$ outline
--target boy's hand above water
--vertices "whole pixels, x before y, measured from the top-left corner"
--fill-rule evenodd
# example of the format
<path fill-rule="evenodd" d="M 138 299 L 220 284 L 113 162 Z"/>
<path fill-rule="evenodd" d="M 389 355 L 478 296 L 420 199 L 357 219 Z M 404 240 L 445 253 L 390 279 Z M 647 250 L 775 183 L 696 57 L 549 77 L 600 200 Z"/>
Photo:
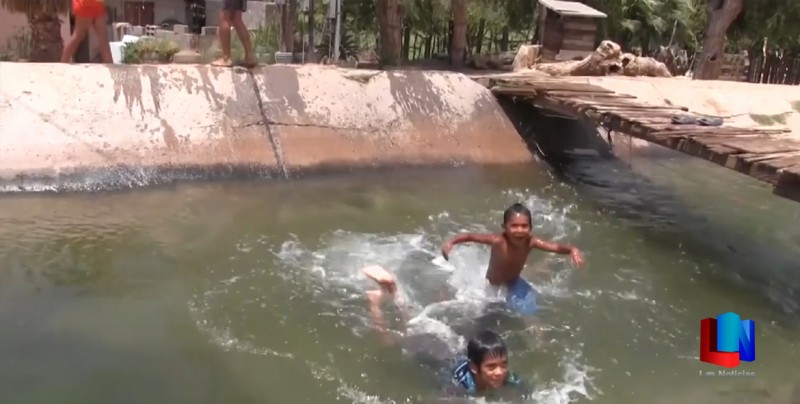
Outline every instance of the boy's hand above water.
<path fill-rule="evenodd" d="M 573 264 L 578 267 L 582 267 L 585 263 L 584 259 L 581 252 L 576 248 L 573 247 L 573 248 L 570 254 L 571 258 Z"/>
<path fill-rule="evenodd" d="M 569 254 L 571 258 L 572 263 L 579 267 L 584 265 L 584 260 L 582 255 L 578 248 L 570 245 L 553 243 L 536 238 L 532 238 L 530 247 L 546 251 L 564 255 Z"/>

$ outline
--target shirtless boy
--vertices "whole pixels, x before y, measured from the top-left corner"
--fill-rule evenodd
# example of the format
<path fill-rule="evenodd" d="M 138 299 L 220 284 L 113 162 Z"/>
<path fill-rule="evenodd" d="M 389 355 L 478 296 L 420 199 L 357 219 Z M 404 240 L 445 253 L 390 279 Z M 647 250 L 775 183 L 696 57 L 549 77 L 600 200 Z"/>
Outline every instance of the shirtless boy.
<path fill-rule="evenodd" d="M 560 254 L 569 254 L 574 264 L 578 266 L 583 265 L 583 258 L 578 248 L 568 245 L 562 245 L 544 241 L 532 235 L 532 227 L 531 212 L 524 206 L 518 203 L 509 207 L 504 213 L 502 228 L 504 232 L 496 234 L 461 234 L 454 237 L 443 244 L 441 250 L 446 260 L 454 245 L 471 242 L 491 246 L 491 256 L 486 274 L 486 278 L 492 286 L 507 287 L 506 301 L 510 308 L 524 315 L 530 315 L 536 312 L 536 293 L 532 286 L 520 276 L 532 248 Z"/>

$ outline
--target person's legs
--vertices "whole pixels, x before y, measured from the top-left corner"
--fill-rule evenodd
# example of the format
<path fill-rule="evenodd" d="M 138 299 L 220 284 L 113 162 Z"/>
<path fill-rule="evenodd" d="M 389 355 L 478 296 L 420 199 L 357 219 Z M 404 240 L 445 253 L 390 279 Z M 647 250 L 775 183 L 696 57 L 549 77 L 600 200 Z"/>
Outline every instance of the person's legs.
<path fill-rule="evenodd" d="M 249 32 L 242 18 L 243 13 L 246 9 L 246 0 L 239 0 L 242 4 L 241 10 L 232 12 L 231 21 L 243 46 L 245 54 L 245 59 L 244 63 L 246 67 L 252 67 L 256 65 L 257 61 L 254 55 L 253 47 Z"/>
<path fill-rule="evenodd" d="M 92 26 L 98 38 L 101 56 L 104 64 L 112 64 L 113 60 L 110 48 L 107 31 L 106 23 L 106 16 L 104 12 L 102 15 L 94 18 L 92 22 Z"/>
<path fill-rule="evenodd" d="M 92 18 L 83 17 L 76 15 L 75 18 L 75 26 L 71 37 L 64 48 L 62 54 L 61 63 L 71 63 L 73 57 L 80 44 L 86 36 L 92 24 Z"/>
<path fill-rule="evenodd" d="M 227 67 L 232 66 L 231 55 L 231 22 L 236 0 L 223 0 L 222 10 L 220 12 L 220 21 L 218 29 L 218 34 L 222 53 L 222 57 L 213 62 L 211 65 Z"/>

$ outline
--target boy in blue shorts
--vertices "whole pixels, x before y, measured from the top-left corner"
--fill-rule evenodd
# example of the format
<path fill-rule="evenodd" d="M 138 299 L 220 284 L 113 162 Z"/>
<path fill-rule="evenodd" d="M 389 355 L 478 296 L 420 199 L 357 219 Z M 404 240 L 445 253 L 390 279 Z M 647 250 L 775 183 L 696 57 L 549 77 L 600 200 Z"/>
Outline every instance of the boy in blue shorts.
<path fill-rule="evenodd" d="M 580 252 L 576 247 L 544 241 L 532 235 L 532 216 L 530 211 L 521 204 L 517 203 L 509 207 L 504 213 L 502 228 L 503 232 L 496 234 L 461 234 L 454 237 L 443 244 L 441 250 L 446 260 L 454 245 L 471 242 L 487 245 L 491 247 L 491 255 L 485 279 L 493 286 L 506 288 L 506 301 L 511 309 L 523 315 L 532 315 L 537 311 L 536 292 L 530 284 L 520 276 L 531 250 L 536 249 L 561 254 L 569 254 L 574 264 L 578 266 L 583 265 L 583 258 Z"/>

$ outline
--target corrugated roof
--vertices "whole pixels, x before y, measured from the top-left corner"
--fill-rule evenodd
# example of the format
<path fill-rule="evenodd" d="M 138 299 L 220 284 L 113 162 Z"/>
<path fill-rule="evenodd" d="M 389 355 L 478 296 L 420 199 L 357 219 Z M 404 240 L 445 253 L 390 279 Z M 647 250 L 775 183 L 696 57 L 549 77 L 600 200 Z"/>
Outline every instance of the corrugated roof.
<path fill-rule="evenodd" d="M 607 18 L 606 14 L 584 4 L 576 1 L 548 0 L 537 0 L 541 5 L 561 15 L 566 16 L 596 18 Z"/>

